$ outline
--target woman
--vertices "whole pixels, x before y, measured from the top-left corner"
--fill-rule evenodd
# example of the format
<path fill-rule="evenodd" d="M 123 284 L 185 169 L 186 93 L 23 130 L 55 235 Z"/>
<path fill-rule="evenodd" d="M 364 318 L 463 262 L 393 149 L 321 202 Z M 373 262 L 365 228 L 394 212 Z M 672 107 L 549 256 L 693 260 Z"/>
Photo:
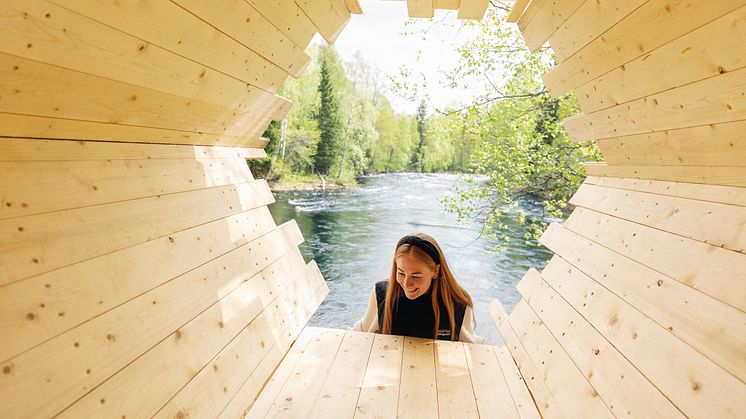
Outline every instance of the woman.
<path fill-rule="evenodd" d="M 364 317 L 353 326 L 352 330 L 465 342 L 484 343 L 484 339 L 474 333 L 475 320 L 473 314 L 473 304 L 470 296 L 457 282 L 446 261 L 442 251 L 435 239 L 425 233 L 415 233 L 401 238 L 397 244 L 391 274 L 388 280 L 377 282 L 370 296 L 368 309 Z"/>

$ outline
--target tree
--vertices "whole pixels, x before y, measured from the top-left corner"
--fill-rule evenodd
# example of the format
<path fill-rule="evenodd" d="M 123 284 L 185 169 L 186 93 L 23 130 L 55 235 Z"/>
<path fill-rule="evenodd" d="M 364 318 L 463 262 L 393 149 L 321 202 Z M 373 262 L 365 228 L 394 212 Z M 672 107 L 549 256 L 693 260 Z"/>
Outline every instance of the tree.
<path fill-rule="evenodd" d="M 417 130 L 419 137 L 419 143 L 412 157 L 412 165 L 422 172 L 424 167 L 425 153 L 425 146 L 427 138 L 426 133 L 427 103 L 423 97 L 418 107 L 416 115 L 417 125 Z"/>
<path fill-rule="evenodd" d="M 322 55 L 320 61 L 320 72 L 321 78 L 318 87 L 320 102 L 319 108 L 315 116 L 319 132 L 319 141 L 314 159 L 314 165 L 316 172 L 322 175 L 328 175 L 333 164 L 334 164 L 340 149 L 341 137 L 341 126 L 338 107 L 338 101 L 333 88 L 329 68 L 328 57 Z"/>

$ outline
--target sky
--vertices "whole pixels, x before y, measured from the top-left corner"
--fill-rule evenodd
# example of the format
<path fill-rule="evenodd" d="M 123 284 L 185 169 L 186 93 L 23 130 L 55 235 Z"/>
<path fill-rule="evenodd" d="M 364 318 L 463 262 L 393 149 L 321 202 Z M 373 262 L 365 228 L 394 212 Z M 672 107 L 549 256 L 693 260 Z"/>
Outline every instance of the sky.
<path fill-rule="evenodd" d="M 476 28 L 464 26 L 461 20 L 456 19 L 456 11 L 436 10 L 433 20 L 421 19 L 414 20 L 414 25 L 404 26 L 408 19 L 405 1 L 359 0 L 363 11 L 363 15 L 352 15 L 351 20 L 343 30 L 334 44 L 343 61 L 352 61 L 357 50 L 367 61 L 373 63 L 388 76 L 396 76 L 400 74 L 400 67 L 406 66 L 411 74 L 418 80 L 422 80 L 421 73 L 428 83 L 427 91 L 431 104 L 430 108 L 443 108 L 447 105 L 456 105 L 469 102 L 477 94 L 476 87 L 469 89 L 452 89 L 443 85 L 446 81 L 446 72 L 457 65 L 458 59 L 457 46 L 474 37 L 477 32 Z M 390 101 L 395 111 L 414 115 L 417 104 L 390 91 L 385 94 Z M 405 35 L 401 32 L 418 32 L 415 34 Z M 315 42 L 323 42 L 318 34 Z M 424 41 L 422 35 L 423 31 L 427 31 Z"/>

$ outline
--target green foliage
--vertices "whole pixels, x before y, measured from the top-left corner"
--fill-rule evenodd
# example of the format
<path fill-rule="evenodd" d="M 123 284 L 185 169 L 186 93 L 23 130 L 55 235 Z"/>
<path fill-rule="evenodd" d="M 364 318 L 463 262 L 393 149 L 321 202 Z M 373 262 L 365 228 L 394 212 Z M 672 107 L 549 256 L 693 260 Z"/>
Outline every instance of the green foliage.
<path fill-rule="evenodd" d="M 314 156 L 314 164 L 316 172 L 322 175 L 328 175 L 332 166 L 338 158 L 338 153 L 341 148 L 342 127 L 341 126 L 338 108 L 338 100 L 331 79 L 329 57 L 334 52 L 329 49 L 324 49 L 321 60 L 320 75 L 320 81 L 318 87 L 320 102 L 318 110 L 314 116 L 316 120 L 319 133 L 319 140 L 316 153 Z"/>

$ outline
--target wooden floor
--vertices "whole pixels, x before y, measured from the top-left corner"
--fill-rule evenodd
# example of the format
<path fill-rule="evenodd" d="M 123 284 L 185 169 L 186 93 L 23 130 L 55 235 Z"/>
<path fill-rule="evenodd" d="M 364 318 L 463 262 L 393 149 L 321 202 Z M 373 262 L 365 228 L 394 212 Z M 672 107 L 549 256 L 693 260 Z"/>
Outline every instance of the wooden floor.
<path fill-rule="evenodd" d="M 373 417 L 378 418 L 457 418 L 481 417 L 486 418 L 540 418 L 535 405 L 511 356 L 505 347 L 471 344 L 311 327 L 306 327 L 248 412 L 248 417 L 329 418 Z"/>

